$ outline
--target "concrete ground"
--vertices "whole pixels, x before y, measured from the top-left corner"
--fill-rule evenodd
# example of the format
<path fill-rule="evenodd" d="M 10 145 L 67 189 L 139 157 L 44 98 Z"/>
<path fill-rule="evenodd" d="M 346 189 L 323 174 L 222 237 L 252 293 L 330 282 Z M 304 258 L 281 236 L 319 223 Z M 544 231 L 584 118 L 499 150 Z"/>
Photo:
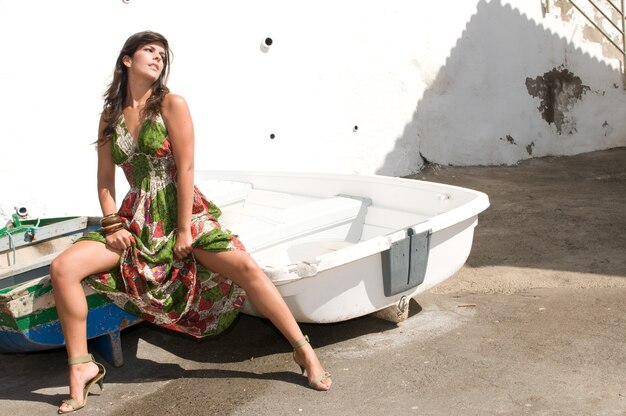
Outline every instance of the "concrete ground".
<path fill-rule="evenodd" d="M 303 325 L 327 370 L 333 372 L 334 386 L 328 393 L 309 390 L 291 359 L 289 346 L 265 320 L 242 315 L 230 330 L 216 338 L 199 341 L 143 324 L 123 332 L 124 367 L 116 368 L 109 366 L 103 395 L 91 395 L 82 415 L 380 415 L 626 415 L 626 203 L 626 147 L 570 157 L 533 159 L 513 167 L 430 167 L 415 178 L 464 186 L 487 192 L 493 205 L 480 216 L 472 251 L 466 265 L 449 280 L 412 300 L 409 319 L 397 325 L 368 316 L 342 323 L 322 325 Z M 64 350 L 37 353 L 0 355 L 0 413 L 4 415 L 51 415 L 67 392 Z"/>

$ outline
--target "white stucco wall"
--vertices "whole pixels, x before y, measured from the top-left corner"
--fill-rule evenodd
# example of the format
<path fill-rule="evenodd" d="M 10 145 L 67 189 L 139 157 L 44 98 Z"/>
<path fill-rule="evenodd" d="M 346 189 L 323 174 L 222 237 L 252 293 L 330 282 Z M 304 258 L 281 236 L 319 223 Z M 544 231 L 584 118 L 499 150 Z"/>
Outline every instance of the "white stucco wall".
<path fill-rule="evenodd" d="M 374 1 L 357 0 L 302 2 L 282 0 L 227 2 L 148 0 L 34 1 L 0 0 L 0 123 L 2 127 L 0 158 L 0 216 L 16 205 L 27 205 L 35 215 L 99 214 L 95 188 L 96 155 L 93 148 L 103 92 L 109 81 L 114 60 L 125 39 L 134 32 L 151 28 L 169 38 L 174 55 L 169 87 L 188 99 L 196 129 L 196 168 L 326 171 L 369 174 L 404 175 L 418 171 L 426 160 L 446 164 L 513 164 L 528 157 L 568 154 L 626 145 L 625 97 L 620 72 L 620 56 L 563 0 L 553 2 L 551 13 L 545 14 L 539 2 L 522 0 Z M 553 94 L 557 118 L 550 123 L 538 108 L 546 101 L 536 91 L 544 83 Z M 268 36 L 275 41 L 267 52 L 261 52 L 260 43 Z M 118 200 L 126 190 L 120 177 Z"/>
<path fill-rule="evenodd" d="M 513 1 L 478 1 L 475 14 L 471 16 L 443 66 L 439 68 L 436 79 L 431 82 L 417 106 L 417 120 L 420 152 L 429 160 L 439 163 L 460 165 L 477 164 L 513 164 L 525 158 L 549 155 L 566 155 L 626 145 L 626 96 L 620 71 L 621 54 L 601 36 L 567 0 L 551 1 L 551 12 L 546 15 L 538 2 Z M 547 94 L 556 110 L 557 120 L 549 123 L 538 109 L 546 100 L 535 96 L 529 91 L 528 80 L 543 82 L 550 77 Z M 590 7 L 585 7 L 600 25 L 614 35 L 611 25 Z M 577 81 L 583 92 L 578 95 L 572 89 Z M 607 12 L 612 9 L 600 0 L 595 0 Z M 580 6 L 589 6 L 589 2 L 576 0 Z M 621 45 L 621 38 L 615 37 L 616 42 Z"/>

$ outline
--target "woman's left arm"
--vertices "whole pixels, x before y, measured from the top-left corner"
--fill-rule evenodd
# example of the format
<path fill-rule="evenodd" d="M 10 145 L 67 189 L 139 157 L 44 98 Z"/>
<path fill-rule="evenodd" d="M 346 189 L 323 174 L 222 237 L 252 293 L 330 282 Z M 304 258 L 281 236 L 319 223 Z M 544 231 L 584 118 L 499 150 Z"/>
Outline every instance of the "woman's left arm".
<path fill-rule="evenodd" d="M 191 219 L 194 188 L 194 131 L 193 124 L 188 106 L 184 98 L 173 94 L 169 94 L 163 99 L 162 108 L 162 114 L 168 130 L 168 134 L 177 168 L 177 236 L 174 248 L 174 253 L 177 258 L 183 258 L 192 252 Z"/>

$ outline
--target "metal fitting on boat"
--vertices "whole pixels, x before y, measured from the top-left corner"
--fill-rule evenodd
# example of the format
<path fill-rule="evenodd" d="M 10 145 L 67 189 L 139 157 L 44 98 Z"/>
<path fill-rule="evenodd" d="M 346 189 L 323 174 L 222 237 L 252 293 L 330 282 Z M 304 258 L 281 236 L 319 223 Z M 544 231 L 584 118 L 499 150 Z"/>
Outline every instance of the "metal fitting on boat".
<path fill-rule="evenodd" d="M 28 216 L 28 211 L 27 207 L 23 207 L 16 207 L 14 208 L 16 213 L 20 218 L 24 218 Z"/>
<path fill-rule="evenodd" d="M 397 305 L 398 313 L 399 317 L 403 315 L 408 309 L 409 305 L 409 300 L 406 296 L 402 296 Z"/>
<path fill-rule="evenodd" d="M 407 319 L 409 314 L 409 305 L 410 299 L 406 296 L 402 296 L 398 302 L 385 308 L 380 310 L 373 313 L 373 316 L 391 322 L 395 323 L 399 323 Z"/>

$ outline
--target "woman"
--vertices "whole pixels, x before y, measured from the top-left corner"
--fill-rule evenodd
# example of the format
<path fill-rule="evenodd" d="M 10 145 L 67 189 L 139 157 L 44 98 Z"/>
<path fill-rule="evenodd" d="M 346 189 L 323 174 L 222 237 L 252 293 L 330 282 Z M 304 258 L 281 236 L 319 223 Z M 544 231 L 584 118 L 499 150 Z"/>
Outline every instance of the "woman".
<path fill-rule="evenodd" d="M 90 389 L 95 383 L 101 386 L 106 371 L 87 351 L 86 328 L 87 306 L 81 282 L 85 277 L 95 289 L 104 293 L 118 305 L 150 322 L 199 337 L 220 333 L 231 323 L 245 298 L 249 298 L 263 315 L 268 317 L 294 347 L 293 358 L 307 376 L 310 386 L 319 390 L 328 390 L 332 382 L 276 288 L 244 249 L 240 242 L 217 222 L 220 212 L 194 185 L 194 130 L 188 106 L 182 97 L 170 93 L 166 85 L 171 53 L 166 39 L 161 34 L 145 31 L 131 36 L 124 45 L 117 60 L 113 80 L 106 93 L 98 134 L 98 195 L 103 214 L 100 230 L 81 239 L 54 260 L 50 269 L 56 304 L 65 337 L 69 368 L 70 397 L 59 407 L 59 413 L 69 413 L 84 407 Z M 117 213 L 114 182 L 115 165 L 121 166 L 130 184 L 130 189 Z"/>

